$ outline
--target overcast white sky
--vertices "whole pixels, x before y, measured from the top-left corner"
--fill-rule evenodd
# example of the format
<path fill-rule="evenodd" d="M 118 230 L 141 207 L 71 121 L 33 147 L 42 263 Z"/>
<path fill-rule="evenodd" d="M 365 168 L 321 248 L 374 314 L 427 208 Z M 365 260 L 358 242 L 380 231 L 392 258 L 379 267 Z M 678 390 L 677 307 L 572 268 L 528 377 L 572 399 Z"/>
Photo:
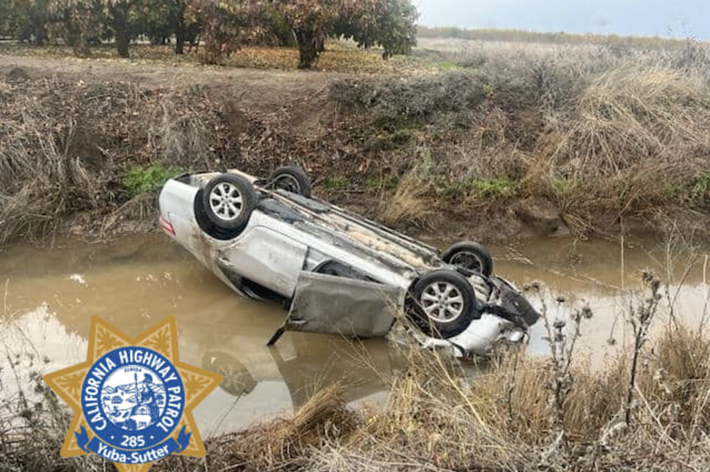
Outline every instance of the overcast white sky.
<path fill-rule="evenodd" d="M 412 0 L 421 13 L 420 23 L 429 26 L 456 26 L 474 28 L 522 29 L 542 32 L 613 33 L 625 35 L 653 35 L 710 39 L 710 0 Z"/>

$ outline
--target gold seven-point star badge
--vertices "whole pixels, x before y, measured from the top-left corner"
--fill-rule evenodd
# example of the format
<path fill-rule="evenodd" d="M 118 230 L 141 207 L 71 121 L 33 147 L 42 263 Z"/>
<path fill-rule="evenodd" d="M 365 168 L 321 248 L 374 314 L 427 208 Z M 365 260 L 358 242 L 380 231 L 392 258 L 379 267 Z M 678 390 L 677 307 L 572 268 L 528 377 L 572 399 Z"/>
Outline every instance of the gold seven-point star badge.
<path fill-rule="evenodd" d="M 120 472 L 146 472 L 152 463 L 173 454 L 195 457 L 205 457 L 206 451 L 193 416 L 193 409 L 205 399 L 222 381 L 222 376 L 179 362 L 177 328 L 175 318 L 168 318 L 136 338 L 131 338 L 98 317 L 92 317 L 86 362 L 45 376 L 45 381 L 75 412 L 61 451 L 62 458 L 96 454 L 114 463 Z"/>

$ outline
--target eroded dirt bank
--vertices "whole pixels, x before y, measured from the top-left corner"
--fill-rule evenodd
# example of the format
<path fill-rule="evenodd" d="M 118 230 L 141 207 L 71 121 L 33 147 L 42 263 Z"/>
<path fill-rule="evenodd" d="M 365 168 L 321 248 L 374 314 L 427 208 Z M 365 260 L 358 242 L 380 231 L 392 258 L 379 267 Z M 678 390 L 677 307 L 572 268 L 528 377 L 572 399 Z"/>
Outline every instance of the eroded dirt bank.
<path fill-rule="evenodd" d="M 613 110 L 634 111 L 634 105 L 624 105 L 623 92 L 603 83 L 592 83 L 586 92 L 568 90 L 570 97 L 551 104 L 549 85 L 536 83 L 534 76 L 516 77 L 485 71 L 470 70 L 403 77 L 360 76 L 332 73 L 296 73 L 15 57 L 0 55 L 0 197 L 1 242 L 58 227 L 83 235 L 152 230 L 156 191 L 138 194 L 127 188 L 125 176 L 129 169 L 138 169 L 138 179 L 156 163 L 176 171 L 236 167 L 262 176 L 283 163 L 300 163 L 313 175 L 317 195 L 402 229 L 448 234 L 488 241 L 523 235 L 565 234 L 570 231 L 612 233 L 637 223 L 659 230 L 663 224 L 702 228 L 707 220 L 709 179 L 706 173 L 710 146 L 702 136 L 688 143 L 684 135 L 710 115 L 706 96 L 665 104 L 681 118 L 677 126 L 658 117 L 635 120 L 636 132 L 649 131 L 631 143 L 619 116 L 598 125 Z M 644 98 L 654 105 L 687 85 L 670 71 Z M 590 93 L 604 94 L 609 100 L 590 118 L 585 108 Z M 660 86 L 662 98 L 653 95 Z"/>

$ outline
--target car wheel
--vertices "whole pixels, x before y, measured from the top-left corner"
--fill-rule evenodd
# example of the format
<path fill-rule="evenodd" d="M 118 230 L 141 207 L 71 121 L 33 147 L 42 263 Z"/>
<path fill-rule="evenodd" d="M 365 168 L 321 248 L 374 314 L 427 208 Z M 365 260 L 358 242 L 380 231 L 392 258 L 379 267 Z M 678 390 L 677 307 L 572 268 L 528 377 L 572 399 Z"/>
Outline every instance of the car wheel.
<path fill-rule="evenodd" d="M 221 228 L 214 224 L 210 218 L 208 217 L 204 207 L 204 190 L 200 189 L 197 193 L 194 200 L 194 213 L 196 222 L 201 230 L 206 234 L 212 238 L 221 241 L 229 241 L 239 236 L 245 228 L 227 229 Z"/>
<path fill-rule="evenodd" d="M 459 335 L 465 331 L 475 319 L 480 318 L 481 314 L 474 291 L 470 283 L 463 275 L 451 270 L 438 270 L 425 275 L 415 284 L 411 294 L 413 305 L 410 314 L 413 321 L 426 335 L 439 338 L 448 339 Z"/>
<path fill-rule="evenodd" d="M 479 244 L 471 242 L 463 242 L 454 245 L 447 250 L 443 256 L 443 260 L 447 263 L 469 272 L 478 273 L 488 277 L 492 276 L 493 270 L 493 260 L 489 251 L 483 246 Z"/>
<path fill-rule="evenodd" d="M 255 380 L 246 366 L 237 358 L 230 354 L 217 351 L 214 351 L 205 353 L 202 363 L 203 368 L 215 373 L 221 374 L 224 380 L 219 387 L 233 396 L 239 397 L 250 394 L 255 389 L 258 384 Z"/>
<path fill-rule="evenodd" d="M 251 183 L 241 176 L 230 174 L 223 174 L 212 179 L 205 188 L 202 195 L 204 211 L 211 222 L 218 227 L 224 229 L 238 229 L 246 226 L 257 203 L 257 196 Z"/>
<path fill-rule="evenodd" d="M 284 166 L 273 172 L 269 180 L 275 189 L 278 189 L 303 196 L 307 198 L 311 198 L 312 185 L 309 177 L 305 171 L 299 167 L 295 166 Z"/>

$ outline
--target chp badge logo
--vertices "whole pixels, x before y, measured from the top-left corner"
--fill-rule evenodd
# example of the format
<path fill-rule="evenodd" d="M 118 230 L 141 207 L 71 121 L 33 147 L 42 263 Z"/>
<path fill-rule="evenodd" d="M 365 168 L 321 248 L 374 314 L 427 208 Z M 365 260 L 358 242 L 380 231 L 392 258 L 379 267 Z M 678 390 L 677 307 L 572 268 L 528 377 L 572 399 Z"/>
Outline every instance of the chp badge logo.
<path fill-rule="evenodd" d="M 222 382 L 221 376 L 179 362 L 176 323 L 174 318 L 169 318 L 135 339 L 130 338 L 98 317 L 91 319 L 87 362 L 45 376 L 45 382 L 64 400 L 71 406 L 75 413 L 61 451 L 62 457 L 72 457 L 94 453 L 114 463 L 120 472 L 146 472 L 153 462 L 173 454 L 204 458 L 206 452 L 191 411 Z"/>

